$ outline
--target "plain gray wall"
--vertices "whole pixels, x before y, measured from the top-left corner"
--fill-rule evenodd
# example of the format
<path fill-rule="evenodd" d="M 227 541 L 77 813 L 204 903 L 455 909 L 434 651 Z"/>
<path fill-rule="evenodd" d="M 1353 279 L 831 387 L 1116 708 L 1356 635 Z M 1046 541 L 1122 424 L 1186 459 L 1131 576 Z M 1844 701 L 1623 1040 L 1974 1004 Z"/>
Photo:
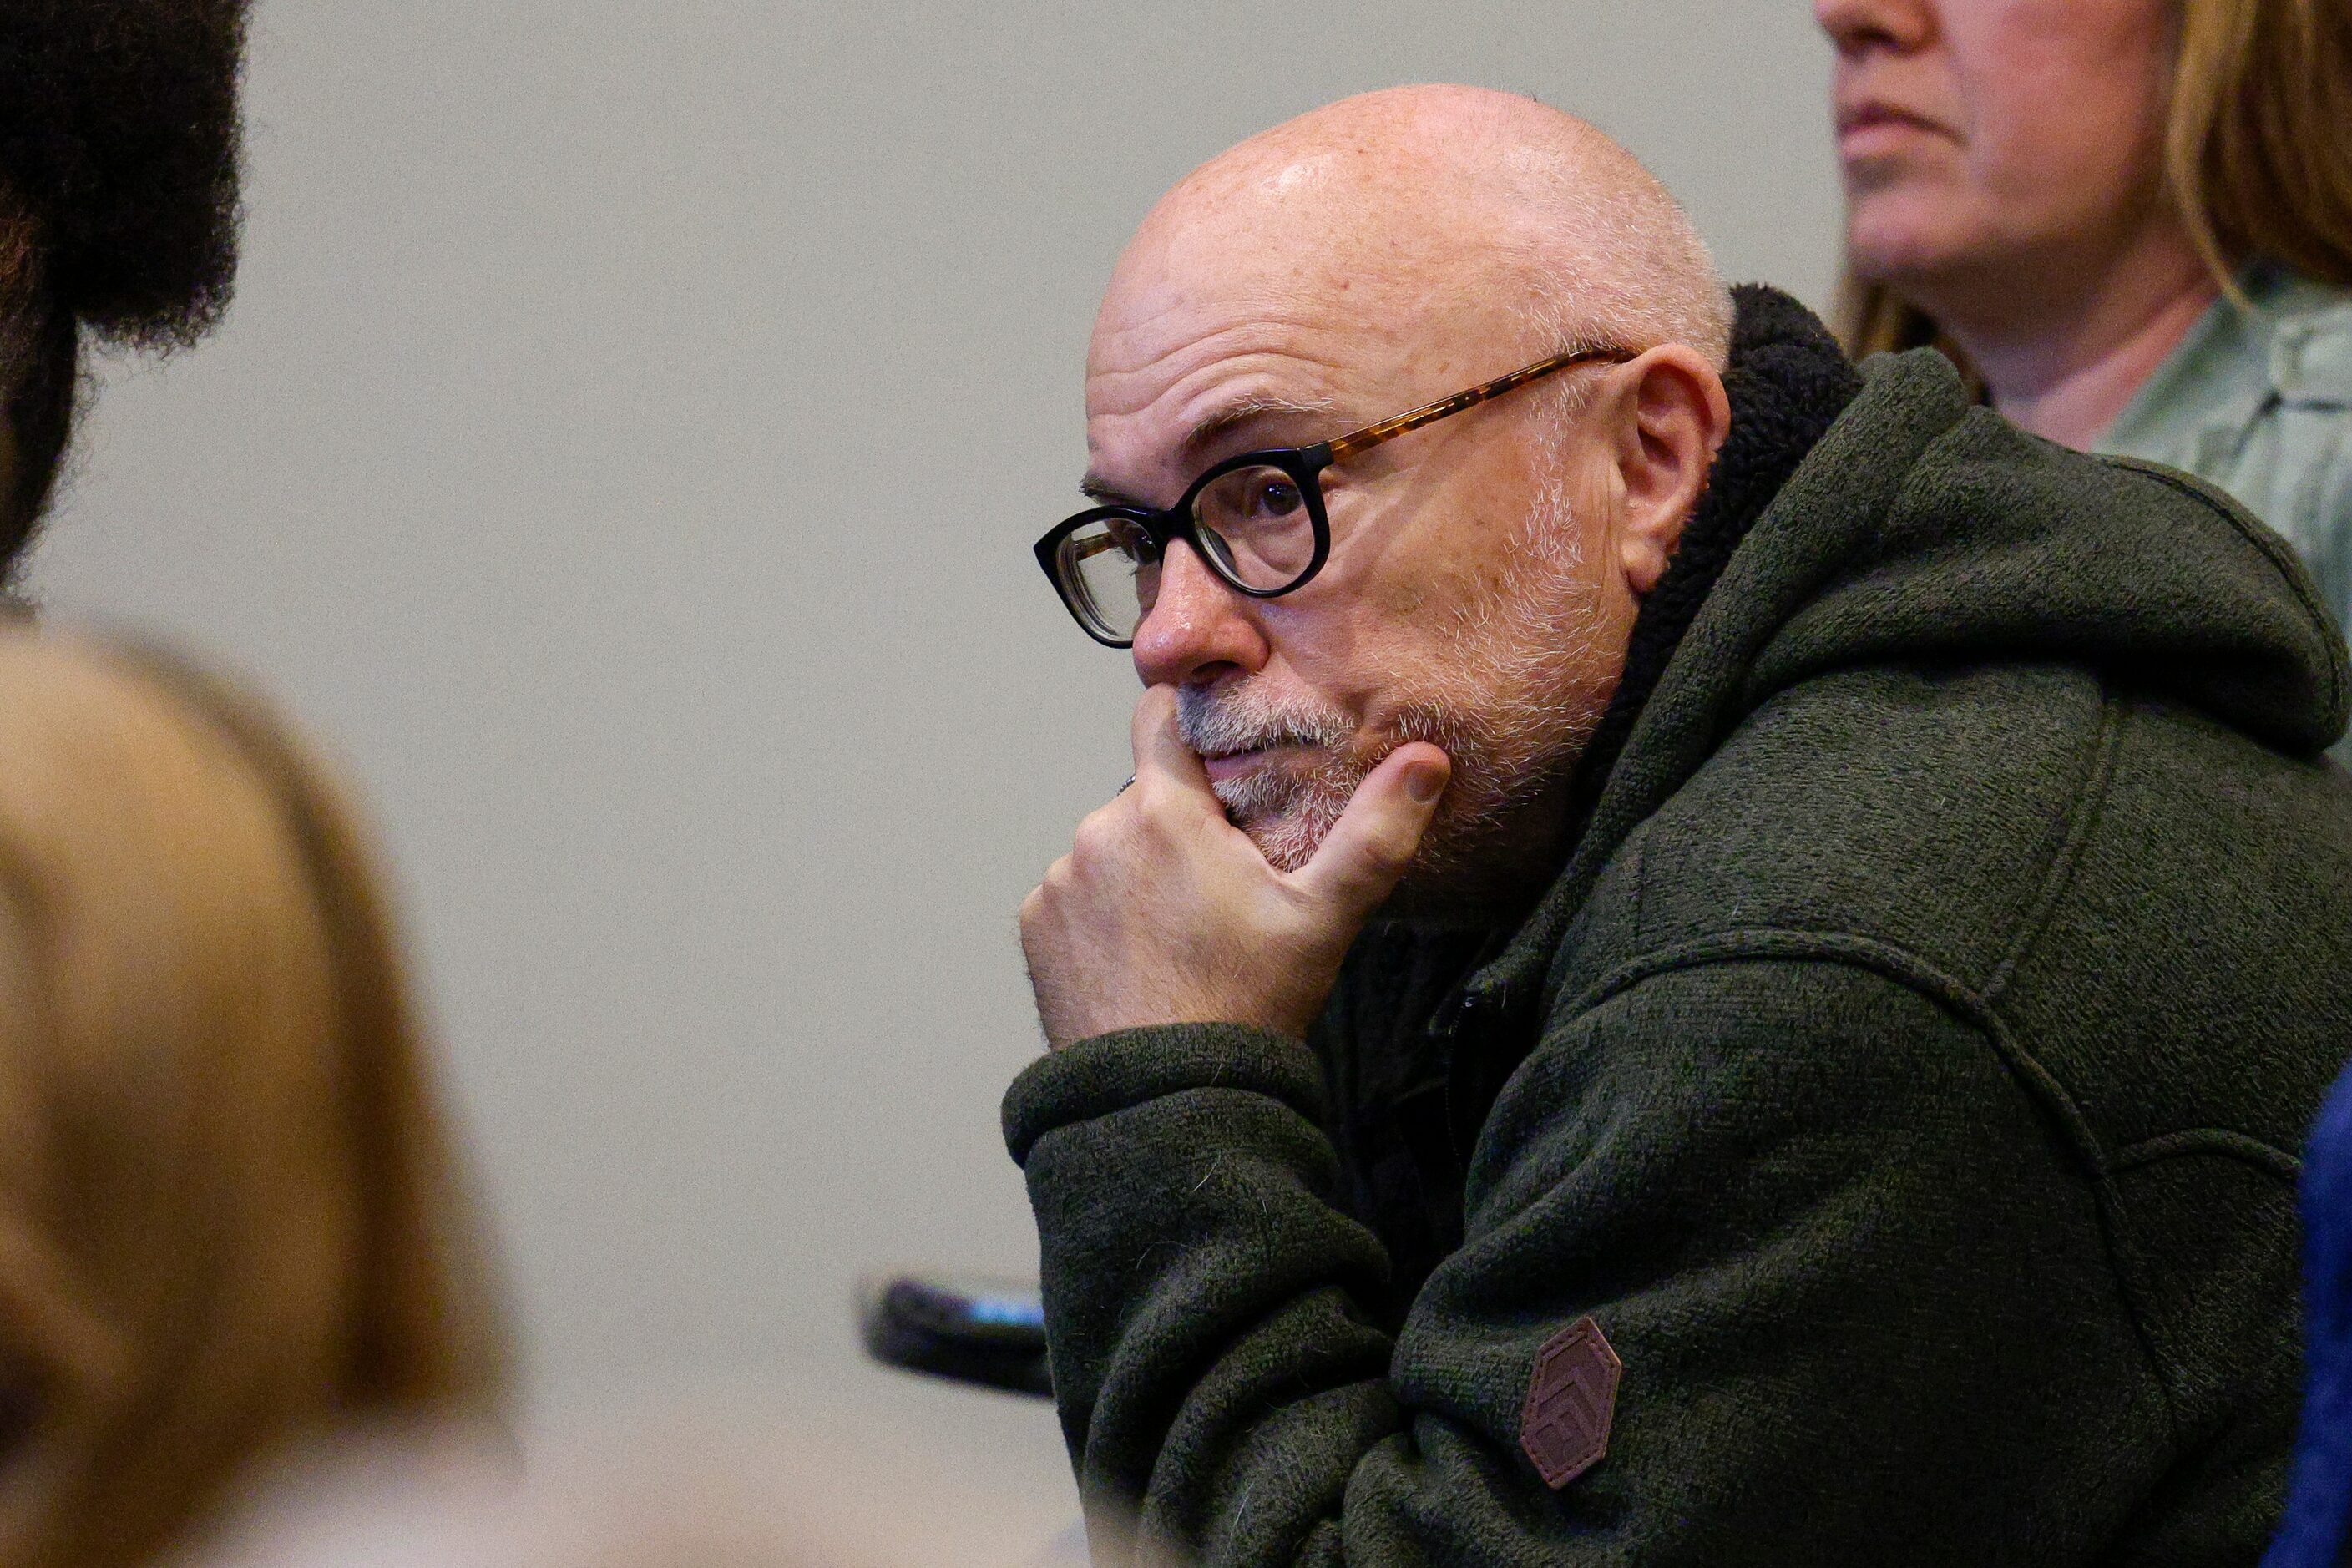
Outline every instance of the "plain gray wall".
<path fill-rule="evenodd" d="M 1729 276 L 1780 280 L 1818 305 L 1832 280 L 1838 216 L 1822 45 L 1804 6 L 1741 1 L 804 5 L 729 0 L 421 0 L 340 6 L 262 0 L 253 52 L 247 260 L 233 316 L 215 342 L 163 367 L 114 369 L 32 583 L 54 610 L 174 632 L 279 691 L 363 780 L 394 854 L 426 984 L 504 1241 L 543 1400 L 630 1384 L 755 1379 L 887 1406 L 970 1441 L 1058 1463 L 1044 1407 L 955 1396 L 856 1365 L 846 1305 L 856 1273 L 895 1260 L 1033 1272 L 1032 1225 L 996 1128 L 1002 1089 L 1039 1046 L 1018 959 L 1013 912 L 1077 819 L 1122 779 L 1131 673 L 1070 626 L 1033 565 L 1029 541 L 1076 503 L 1081 353 L 1097 290 L 1134 221 L 1185 170 L 1246 134 L 1329 99 L 1397 81 L 1454 79 L 1528 91 L 1612 129 L 1689 203 Z"/>

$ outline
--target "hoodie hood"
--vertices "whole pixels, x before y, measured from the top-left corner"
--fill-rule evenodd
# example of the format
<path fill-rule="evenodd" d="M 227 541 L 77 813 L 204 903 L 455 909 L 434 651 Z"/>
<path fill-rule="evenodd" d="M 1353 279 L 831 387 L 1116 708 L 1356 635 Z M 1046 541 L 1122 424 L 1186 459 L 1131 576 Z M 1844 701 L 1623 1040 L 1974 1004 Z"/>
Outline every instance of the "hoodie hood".
<path fill-rule="evenodd" d="M 1868 361 L 1862 388 L 1805 456 L 1723 563 L 1594 788 L 1595 803 L 1566 869 L 1499 957 L 1465 985 L 1454 1005 L 1513 1006 L 1556 949 L 1598 876 L 1627 836 L 1696 773 L 1748 713 L 1777 692 L 1820 673 L 1866 665 L 2063 661 L 2096 670 L 2109 683 L 2190 706 L 2277 752 L 2315 758 L 2345 731 L 2348 697 L 2345 643 L 2290 548 L 2227 497 L 2190 478 L 2137 461 L 2084 456 L 2026 435 L 1970 400 L 1949 361 L 1927 349 Z"/>
<path fill-rule="evenodd" d="M 1769 630 L 1741 690 L 1740 710 L 1814 671 L 1861 662 L 2053 658 L 2094 668 L 2112 682 L 2190 705 L 2280 752 L 2315 756 L 2347 728 L 2347 679 L 2345 644 L 2291 547 L 2223 493 L 2189 476 L 2134 459 L 2089 457 L 2028 436 L 1966 399 L 1957 374 L 1939 354 L 1922 351 L 1872 362 L 1864 395 L 1810 455 L 1757 531 L 1813 536 L 1814 548 L 1776 552 L 1762 539 L 1746 584 L 1722 583 L 1788 605 L 1777 626 L 1748 616 L 1749 632 Z M 1876 518 L 1819 505 L 1826 484 L 1858 480 Z M 1835 511 L 1851 529 L 1843 536 L 1811 523 Z M 1870 456 L 1889 447 L 1916 454 L 1900 465 Z"/>

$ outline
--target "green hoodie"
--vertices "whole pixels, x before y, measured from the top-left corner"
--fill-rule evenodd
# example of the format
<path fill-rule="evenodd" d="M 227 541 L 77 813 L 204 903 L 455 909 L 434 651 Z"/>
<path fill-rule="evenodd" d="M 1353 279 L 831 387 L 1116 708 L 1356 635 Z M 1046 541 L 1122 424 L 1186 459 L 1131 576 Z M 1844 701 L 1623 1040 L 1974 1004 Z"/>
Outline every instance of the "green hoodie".
<path fill-rule="evenodd" d="M 1081 1042 L 1035 1063 L 1010 1090 L 1004 1121 L 1039 1220 L 1055 1385 L 1098 1552 L 1119 1556 L 1132 1529 L 1207 1563 L 2252 1563 L 2275 1519 L 2295 1405 L 2295 1149 L 2352 1033 L 2352 780 L 2319 756 L 2347 720 L 2344 647 L 2288 549 L 2218 492 L 2160 468 L 2063 452 L 1971 407 L 1945 361 L 1927 352 L 1883 360 L 1727 560 L 1615 758 L 1573 857 L 1538 909 L 1429 1025 L 1455 1055 L 1507 1064 L 1468 1124 L 1459 1239 L 1392 1316 L 1390 1249 L 1345 1209 L 1329 1102 L 1334 1053 L 1393 1024 L 1385 963 L 1351 962 L 1320 1046 L 1218 1024 L 1135 1030 Z"/>

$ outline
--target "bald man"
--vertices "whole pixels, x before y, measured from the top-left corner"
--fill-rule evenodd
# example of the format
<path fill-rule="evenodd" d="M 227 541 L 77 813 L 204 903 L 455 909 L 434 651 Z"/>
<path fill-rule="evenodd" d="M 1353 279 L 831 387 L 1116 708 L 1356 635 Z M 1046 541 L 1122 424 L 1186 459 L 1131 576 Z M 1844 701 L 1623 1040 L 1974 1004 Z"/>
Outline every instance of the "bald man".
<path fill-rule="evenodd" d="M 1169 1550 L 1204 1563 L 2251 1563 L 2274 1521 L 2294 1407 L 2295 1152 L 2352 1032 L 2352 784 L 2320 755 L 2347 722 L 2344 647 L 2288 550 L 2219 494 L 2169 472 L 2061 451 L 1976 408 L 1947 363 L 1924 352 L 1850 368 L 1810 314 L 1772 290 L 1725 291 L 1685 216 L 1633 159 L 1585 125 L 1528 101 L 1461 89 L 1417 89 L 1347 100 L 1250 141 L 1188 178 L 1153 211 L 1113 274 L 1087 365 L 1089 507 L 1039 541 L 1038 556 L 1081 629 L 1135 660 L 1134 784 L 1091 816 L 1022 910 L 1022 931 L 1049 1050 L 1010 1090 L 1004 1119 L 1039 1224 L 1055 1387 L 1100 1557 Z"/>

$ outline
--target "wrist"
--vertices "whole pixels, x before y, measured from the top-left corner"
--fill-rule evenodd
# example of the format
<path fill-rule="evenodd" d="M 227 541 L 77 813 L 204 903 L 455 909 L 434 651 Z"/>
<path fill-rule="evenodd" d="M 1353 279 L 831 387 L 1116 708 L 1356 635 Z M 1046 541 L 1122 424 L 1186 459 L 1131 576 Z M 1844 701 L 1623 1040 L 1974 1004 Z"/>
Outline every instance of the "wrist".
<path fill-rule="evenodd" d="M 1057 1128 L 1118 1112 L 1175 1094 L 1202 1089 L 1260 1094 L 1281 1101 L 1314 1121 L 1323 1116 L 1321 1071 L 1310 1051 L 1296 1038 L 1246 1025 L 1195 1022 L 1120 1028 L 1082 1038 L 1033 1063 L 1015 1079 L 1003 1102 L 1004 1133 L 1014 1160 L 1024 1164 L 1036 1139 Z"/>

